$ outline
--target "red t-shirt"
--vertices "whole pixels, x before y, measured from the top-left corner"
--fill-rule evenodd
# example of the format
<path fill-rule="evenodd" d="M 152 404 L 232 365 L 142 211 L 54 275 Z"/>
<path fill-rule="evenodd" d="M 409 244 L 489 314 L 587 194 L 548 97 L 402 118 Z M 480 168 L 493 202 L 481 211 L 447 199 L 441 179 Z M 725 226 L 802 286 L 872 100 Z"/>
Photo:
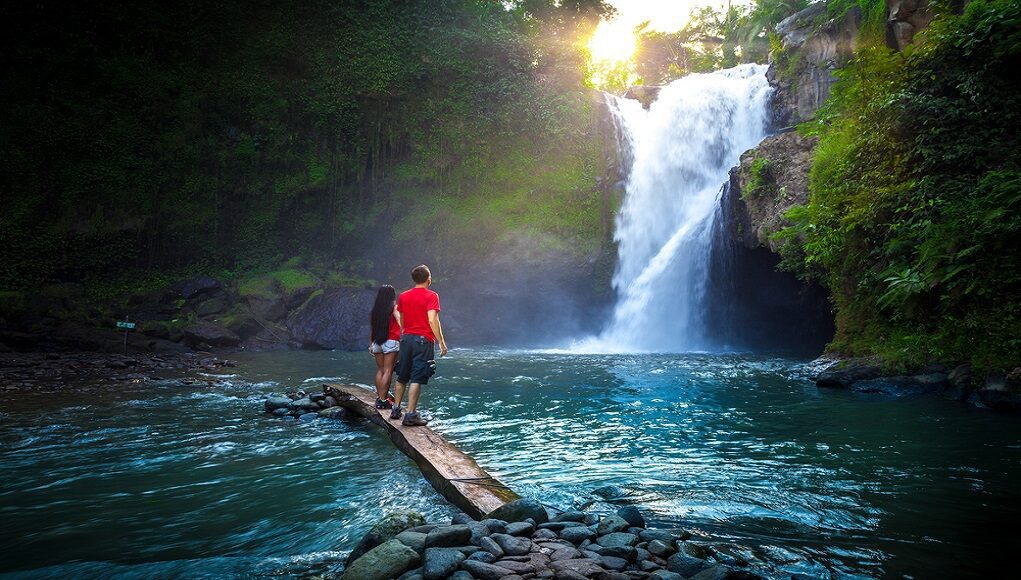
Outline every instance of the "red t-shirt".
<path fill-rule="evenodd" d="M 393 340 L 400 341 L 401 329 L 396 317 L 392 313 L 390 320 L 389 328 L 388 333 L 387 340 Z"/>
<path fill-rule="evenodd" d="M 412 288 L 400 294 L 397 301 L 397 310 L 401 312 L 404 330 L 404 334 L 413 334 L 422 336 L 435 344 L 436 340 L 428 321 L 428 310 L 440 311 L 440 306 L 438 294 L 426 288 Z"/>

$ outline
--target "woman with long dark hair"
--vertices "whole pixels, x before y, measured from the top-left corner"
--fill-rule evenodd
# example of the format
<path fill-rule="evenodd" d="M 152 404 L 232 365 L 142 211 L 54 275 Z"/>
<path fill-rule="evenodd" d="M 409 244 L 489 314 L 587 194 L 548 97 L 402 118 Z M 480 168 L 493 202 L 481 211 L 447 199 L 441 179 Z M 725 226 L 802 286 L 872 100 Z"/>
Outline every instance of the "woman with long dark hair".
<path fill-rule="evenodd" d="M 377 368 L 375 378 L 375 386 L 377 394 L 376 409 L 388 409 L 392 407 L 388 394 L 399 349 L 401 334 L 401 323 L 400 314 L 396 309 L 396 292 L 393 286 L 384 284 L 380 286 L 370 316 L 370 327 L 371 331 L 369 351 L 375 358 Z"/>

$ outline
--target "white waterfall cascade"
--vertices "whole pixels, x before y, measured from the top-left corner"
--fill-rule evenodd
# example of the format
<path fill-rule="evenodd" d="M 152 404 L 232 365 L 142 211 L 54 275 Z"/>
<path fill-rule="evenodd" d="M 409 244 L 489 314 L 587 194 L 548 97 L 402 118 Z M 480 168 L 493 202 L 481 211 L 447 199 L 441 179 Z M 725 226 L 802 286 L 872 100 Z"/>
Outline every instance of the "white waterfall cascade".
<path fill-rule="evenodd" d="M 618 243 L 618 265 L 612 282 L 618 296 L 613 315 L 601 334 L 574 345 L 573 350 L 581 352 L 681 352 L 711 350 L 706 331 L 707 282 L 713 223 L 719 216 L 721 186 L 743 152 L 757 145 L 766 136 L 769 87 L 765 76 L 766 66 L 750 64 L 706 74 L 690 74 L 664 87 L 647 112 L 637 101 L 606 96 L 619 131 L 624 131 L 622 146 L 630 147 L 631 168 L 627 181 L 623 205 L 617 220 L 615 238 Z"/>

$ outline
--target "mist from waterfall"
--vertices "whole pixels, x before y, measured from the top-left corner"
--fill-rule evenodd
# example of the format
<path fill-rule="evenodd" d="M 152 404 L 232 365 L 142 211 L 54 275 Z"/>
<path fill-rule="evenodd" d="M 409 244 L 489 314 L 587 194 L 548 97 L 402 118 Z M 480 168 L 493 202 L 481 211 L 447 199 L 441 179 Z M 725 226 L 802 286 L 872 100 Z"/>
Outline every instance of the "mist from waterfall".
<path fill-rule="evenodd" d="M 765 136 L 768 122 L 767 105 L 770 89 L 765 77 L 766 66 L 750 64 L 706 74 L 690 74 L 664 87 L 647 111 L 638 101 L 606 95 L 618 130 L 623 157 L 631 161 L 622 208 L 617 218 L 615 238 L 618 244 L 618 265 L 612 282 L 618 298 L 612 316 L 601 335 L 576 343 L 574 350 L 589 352 L 680 352 L 716 349 L 719 345 L 710 344 L 706 329 L 707 285 L 714 222 L 719 218 L 720 189 L 743 152 L 757 145 Z"/>

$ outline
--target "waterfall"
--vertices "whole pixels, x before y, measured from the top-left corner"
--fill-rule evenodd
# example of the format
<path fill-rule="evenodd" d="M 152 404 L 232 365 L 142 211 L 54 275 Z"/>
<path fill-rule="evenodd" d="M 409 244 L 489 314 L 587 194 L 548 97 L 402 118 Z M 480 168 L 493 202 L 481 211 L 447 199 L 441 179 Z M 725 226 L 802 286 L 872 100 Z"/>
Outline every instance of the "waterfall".
<path fill-rule="evenodd" d="M 710 344 L 706 326 L 706 311 L 712 296 L 706 296 L 714 223 L 719 219 L 720 193 L 730 168 L 738 164 L 741 153 L 757 145 L 764 138 L 768 122 L 767 105 L 770 89 L 765 77 L 766 66 L 750 64 L 708 74 L 690 74 L 664 87 L 647 112 L 636 100 L 607 97 L 621 137 L 617 138 L 631 164 L 623 204 L 617 219 L 615 237 L 618 244 L 618 265 L 612 282 L 618 296 L 612 317 L 601 334 L 575 345 L 576 350 L 611 352 L 676 352 L 711 349 L 720 345 Z"/>

